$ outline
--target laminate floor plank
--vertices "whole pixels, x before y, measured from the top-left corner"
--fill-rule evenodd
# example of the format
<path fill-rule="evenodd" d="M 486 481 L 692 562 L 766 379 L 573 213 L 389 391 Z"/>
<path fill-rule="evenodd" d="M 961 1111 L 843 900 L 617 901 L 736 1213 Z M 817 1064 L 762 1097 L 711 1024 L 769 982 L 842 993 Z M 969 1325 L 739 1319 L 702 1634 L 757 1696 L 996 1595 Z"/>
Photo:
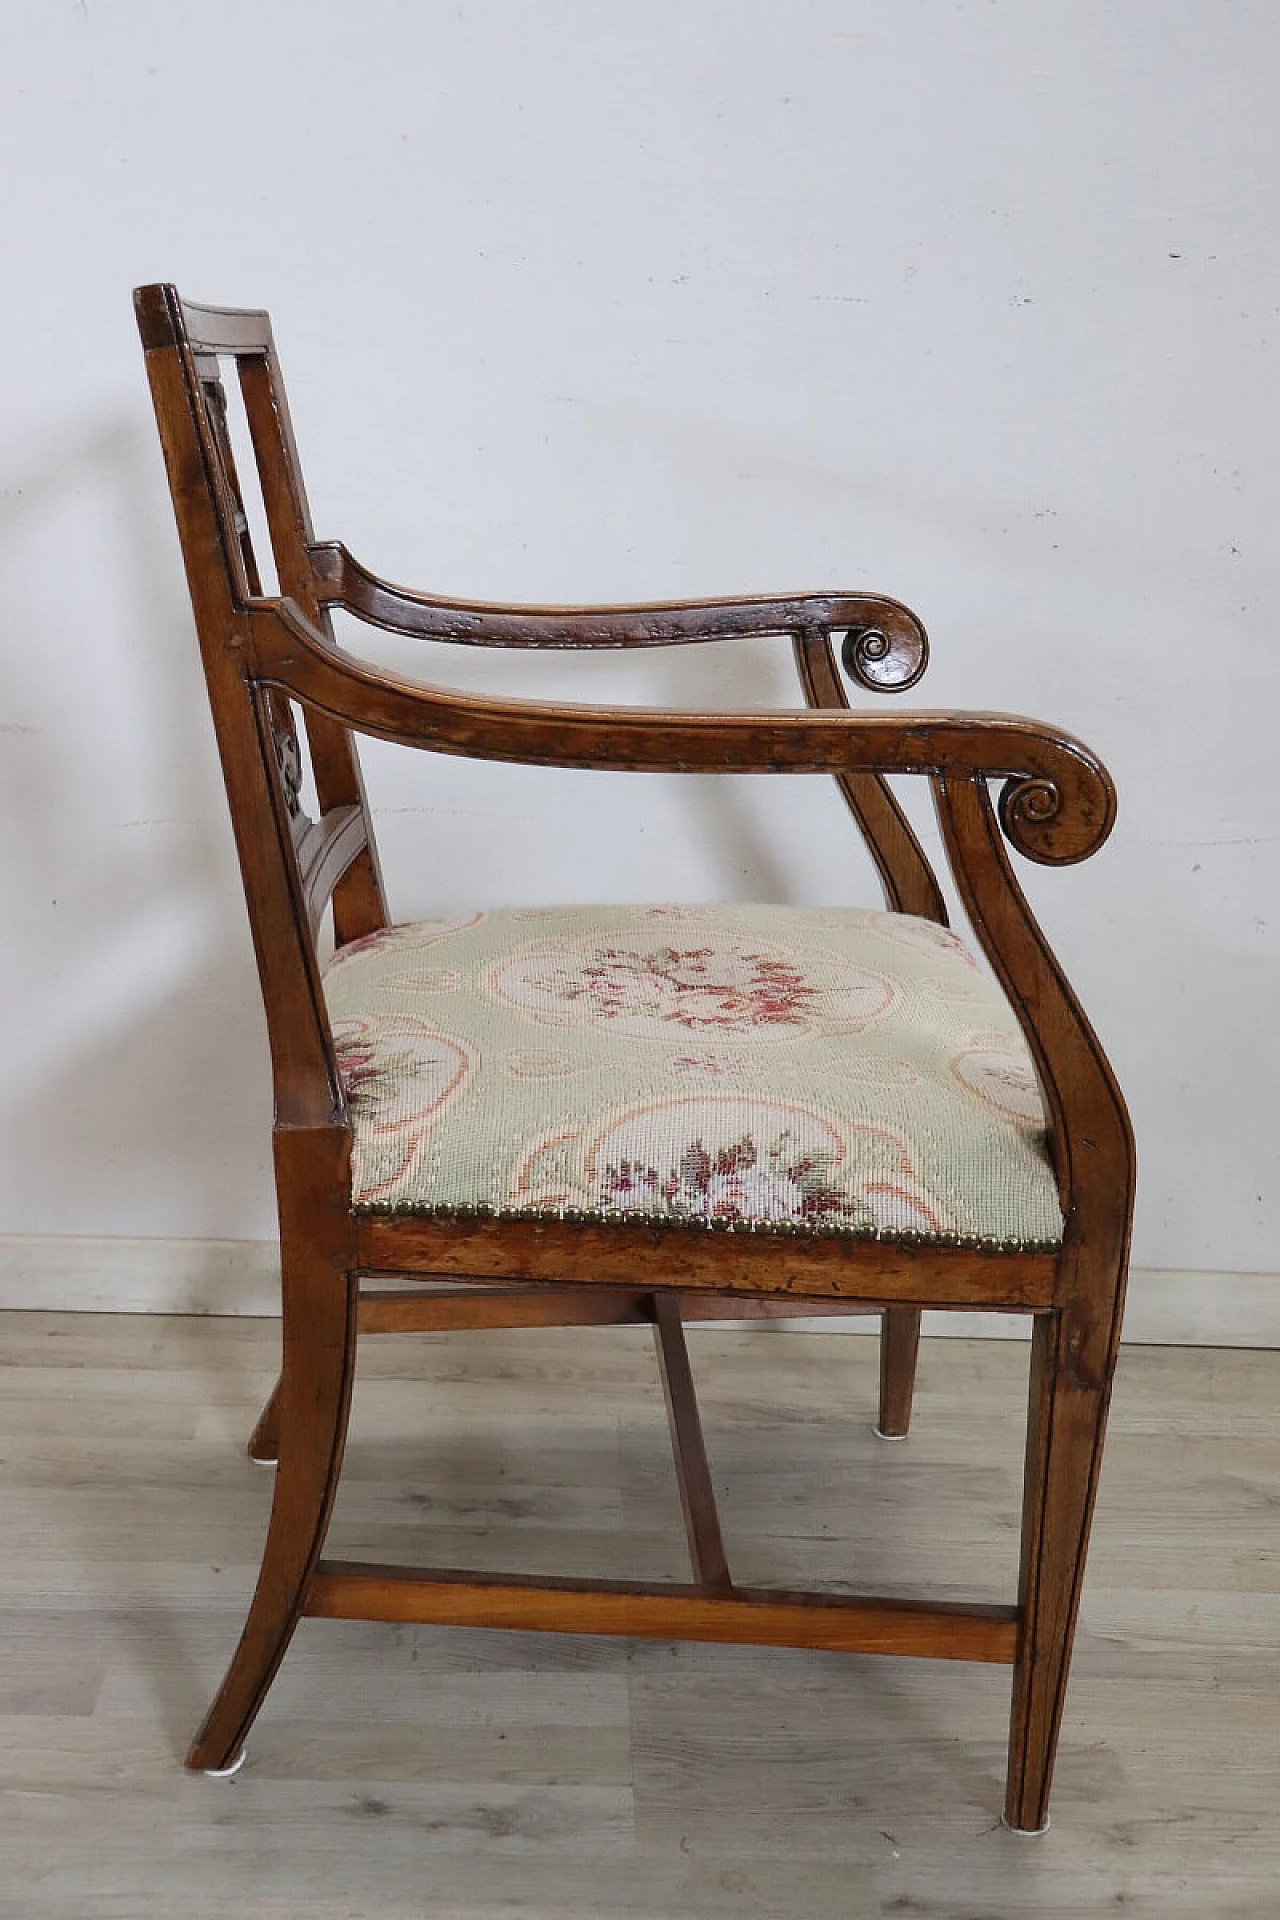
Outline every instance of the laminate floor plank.
<path fill-rule="evenodd" d="M 265 1527 L 273 1476 L 246 1460 L 243 1441 L 275 1374 L 279 1331 L 260 1321 L 10 1313 L 0 1320 L 0 1868 L 0 1916 L 15 1920 L 548 1920 L 827 1920 L 899 1915 L 936 1920 L 1274 1920 L 1280 1905 L 1280 1353 L 1133 1349 L 1121 1364 L 1049 1835 L 1027 1842 L 999 1828 L 1009 1675 L 992 1668 L 780 1650 L 304 1621 L 234 1780 L 189 1778 L 180 1757 L 238 1634 Z M 637 1328 L 418 1336 L 365 1341 L 332 1553 L 498 1568 L 686 1579 L 683 1533 L 649 1334 Z M 925 1341 L 912 1442 L 885 1448 L 870 1432 L 878 1391 L 875 1342 L 837 1333 L 689 1330 L 713 1478 L 736 1577 L 1005 1600 L 1014 1576 L 1027 1349 L 1016 1342 Z"/>

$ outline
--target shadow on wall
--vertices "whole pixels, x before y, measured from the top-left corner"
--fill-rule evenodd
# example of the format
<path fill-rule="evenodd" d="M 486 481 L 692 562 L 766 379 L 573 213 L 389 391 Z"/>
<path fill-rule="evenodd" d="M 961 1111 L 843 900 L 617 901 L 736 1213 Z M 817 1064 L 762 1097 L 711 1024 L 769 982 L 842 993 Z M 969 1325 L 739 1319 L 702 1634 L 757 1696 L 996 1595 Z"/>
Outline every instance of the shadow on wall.
<path fill-rule="evenodd" d="M 0 492 L 0 578 L 7 630 L 0 693 L 0 803 L 10 841 L 9 1007 L 20 1010 L 7 1052 L 14 1138 L 4 1157 L 11 1181 L 0 1232 L 258 1237 L 274 1230 L 268 1177 L 270 1097 L 255 976 L 192 628 L 157 450 L 140 420 L 120 415 L 62 436 L 51 427 L 42 460 L 19 463 Z"/>

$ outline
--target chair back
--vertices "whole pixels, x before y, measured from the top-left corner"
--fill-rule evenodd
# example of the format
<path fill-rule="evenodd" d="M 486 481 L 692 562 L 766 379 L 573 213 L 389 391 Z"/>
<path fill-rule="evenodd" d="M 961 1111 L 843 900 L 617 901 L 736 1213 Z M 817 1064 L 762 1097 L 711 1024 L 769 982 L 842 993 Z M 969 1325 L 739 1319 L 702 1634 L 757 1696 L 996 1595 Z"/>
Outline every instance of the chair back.
<path fill-rule="evenodd" d="M 332 903 L 335 942 L 343 944 L 384 927 L 388 917 L 371 821 L 352 736 L 342 723 L 314 707 L 298 708 L 282 689 L 254 676 L 246 616 L 251 602 L 263 600 L 263 574 L 236 462 L 224 366 L 233 365 L 280 599 L 293 599 L 311 624 L 330 635 L 330 613 L 318 596 L 309 548 L 314 535 L 267 313 L 202 307 L 183 301 L 171 285 L 150 285 L 135 292 L 135 306 L 188 578 L 249 910 L 272 1047 L 278 1124 L 321 1124 L 343 1116 L 344 1106 L 320 984 L 316 937 L 326 907 Z M 304 740 L 315 792 L 318 818 L 304 809 Z"/>

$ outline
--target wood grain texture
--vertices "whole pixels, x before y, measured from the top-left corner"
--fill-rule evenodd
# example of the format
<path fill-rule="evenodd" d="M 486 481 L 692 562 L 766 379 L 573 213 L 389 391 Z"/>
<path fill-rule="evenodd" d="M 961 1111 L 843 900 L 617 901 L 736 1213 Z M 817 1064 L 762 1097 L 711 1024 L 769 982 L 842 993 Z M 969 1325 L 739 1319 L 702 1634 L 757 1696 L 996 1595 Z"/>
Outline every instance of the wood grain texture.
<path fill-rule="evenodd" d="M 192 1771 L 224 1769 L 236 1761 L 301 1615 L 310 1576 L 322 1547 L 336 1493 L 345 1443 L 356 1351 L 356 1286 L 350 1268 L 350 1220 L 341 1204 L 297 1207 L 296 1198 L 316 1186 L 339 1195 L 348 1139 L 340 1128 L 328 1133 L 277 1131 L 275 1142 L 281 1209 L 283 1363 L 277 1420 L 278 1465 L 269 1527 L 258 1580 L 241 1639 L 224 1680 L 191 1744 L 186 1763 Z"/>
<path fill-rule="evenodd" d="M 639 1289 L 551 1285 L 531 1288 L 513 1286 L 362 1288 L 357 1308 L 360 1333 L 422 1332 L 542 1326 L 547 1327 L 651 1323 L 655 1309 L 654 1295 Z M 666 1297 L 658 1305 L 670 1305 L 685 1323 L 722 1320 L 872 1315 L 876 1310 L 855 1302 L 753 1296 L 743 1299 L 687 1290 Z"/>
<path fill-rule="evenodd" d="M 1128 1113 L 1108 1062 L 1013 873 L 985 783 L 943 779 L 935 783 L 935 799 L 952 872 L 978 939 L 1011 1001 L 1038 1069 L 1066 1219 L 1058 1311 L 1037 1324 L 1033 1338 L 1019 1594 L 1022 1628 L 1014 1691 L 1005 1818 L 1017 1832 L 1041 1832 L 1047 1823 L 1049 1798 L 1123 1312 L 1136 1171 L 1134 1144 Z"/>
<path fill-rule="evenodd" d="M 868 1597 L 824 1598 L 812 1593 L 737 1587 L 730 1593 L 709 1593 L 705 1581 L 695 1585 L 561 1580 L 544 1576 L 522 1580 L 321 1560 L 309 1580 L 305 1610 L 312 1617 L 453 1625 L 527 1631 L 608 1634 L 635 1638 L 756 1645 L 1011 1664 L 1017 1643 L 1016 1608 L 953 1603 L 934 1605 Z"/>
<path fill-rule="evenodd" d="M 331 619 L 318 591 L 307 550 L 314 533 L 282 376 L 273 343 L 267 354 L 239 357 L 236 367 L 258 470 L 265 513 L 281 592 L 293 599 L 331 642 L 333 638 Z M 332 896 L 335 943 L 343 944 L 378 930 L 388 923 L 387 900 L 355 743 L 348 731 L 313 708 L 304 716 L 322 825 L 333 815 L 351 812 L 359 822 L 359 835 L 348 829 L 342 862 L 332 859 L 315 873 L 307 889 L 313 931 L 328 900 Z"/>
<path fill-rule="evenodd" d="M 363 1273 L 388 1275 L 421 1274 L 494 1281 L 572 1281 L 582 1286 L 721 1291 L 745 1302 L 760 1294 L 793 1301 L 826 1299 L 872 1310 L 888 1303 L 1017 1311 L 1048 1309 L 1056 1302 L 1060 1262 L 1055 1254 L 987 1252 L 921 1242 L 914 1245 L 806 1235 L 725 1234 L 666 1224 L 605 1226 L 567 1221 L 477 1220 L 365 1214 L 357 1222 L 357 1263 Z"/>
<path fill-rule="evenodd" d="M 675 1470 L 694 1578 L 700 1586 L 725 1592 L 731 1585 L 684 1330 L 679 1295 L 650 1295 L 655 1339 L 655 1351 L 667 1409 Z"/>
<path fill-rule="evenodd" d="M 921 1329 L 921 1314 L 917 1308 L 886 1309 L 883 1318 L 880 1357 L 880 1401 L 877 1427 L 880 1434 L 887 1439 L 905 1437 L 909 1431 Z"/>
<path fill-rule="evenodd" d="M 313 543 L 308 550 L 315 593 L 325 604 L 339 604 L 369 623 L 400 634 L 472 645 L 559 649 L 660 646 L 821 629 L 876 630 L 885 644 L 877 662 L 860 658 L 861 683 L 882 691 L 901 691 L 917 682 L 927 666 L 928 641 L 918 616 L 901 603 L 879 594 L 815 593 L 603 607 L 516 607 L 426 595 L 375 577 L 338 542 Z"/>
<path fill-rule="evenodd" d="M 877 774 L 838 773 L 835 780 L 875 862 L 889 911 L 916 915 L 945 926 L 948 922 L 946 906 L 932 866 L 887 782 Z M 817 627 L 799 633 L 793 643 L 798 674 L 808 705 L 817 708 L 848 708 L 850 701 L 837 669 L 829 633 Z"/>

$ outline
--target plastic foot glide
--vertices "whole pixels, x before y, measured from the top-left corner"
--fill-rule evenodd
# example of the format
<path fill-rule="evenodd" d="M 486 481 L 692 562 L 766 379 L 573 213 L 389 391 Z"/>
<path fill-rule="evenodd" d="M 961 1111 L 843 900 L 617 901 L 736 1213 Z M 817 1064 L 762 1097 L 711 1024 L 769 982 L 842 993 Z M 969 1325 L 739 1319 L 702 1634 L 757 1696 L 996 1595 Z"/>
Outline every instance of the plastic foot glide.
<path fill-rule="evenodd" d="M 240 1771 L 244 1764 L 247 1756 L 247 1748 L 242 1748 L 236 1759 L 227 1767 L 220 1769 L 203 1769 L 204 1776 L 213 1779 L 227 1779 L 232 1777 Z"/>
<path fill-rule="evenodd" d="M 1013 1826 L 1002 1812 L 1001 1817 L 1001 1823 L 1008 1832 L 1018 1837 L 1039 1837 L 1048 1832 L 1050 1827 L 1050 1818 L 1046 1816 L 1044 1823 L 1041 1827 L 1034 1829 L 1026 1829 Z"/>
<path fill-rule="evenodd" d="M 873 1425 L 872 1431 L 881 1441 L 900 1442 L 906 1441 L 910 1436 L 906 1434 L 892 1434 L 884 1432 L 878 1425 Z"/>

